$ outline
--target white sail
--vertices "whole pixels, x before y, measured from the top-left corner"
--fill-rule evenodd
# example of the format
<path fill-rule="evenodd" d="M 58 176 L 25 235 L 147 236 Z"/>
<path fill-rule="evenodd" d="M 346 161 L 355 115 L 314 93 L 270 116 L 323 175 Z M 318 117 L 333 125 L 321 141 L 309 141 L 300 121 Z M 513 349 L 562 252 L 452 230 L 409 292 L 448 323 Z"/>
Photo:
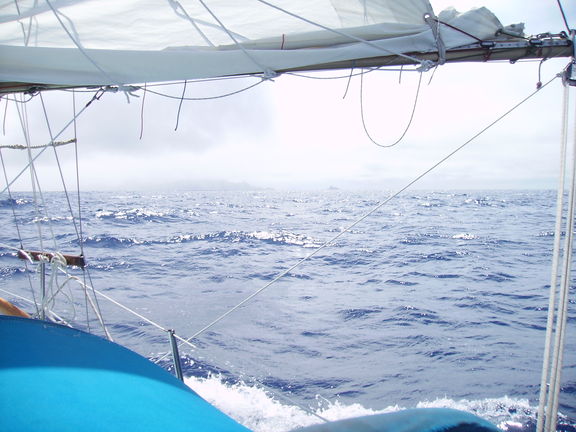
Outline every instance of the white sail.
<path fill-rule="evenodd" d="M 420 62 L 419 53 L 434 52 L 472 43 L 479 39 L 492 38 L 502 26 L 496 17 L 485 8 L 475 9 L 464 14 L 450 12 L 440 15 L 442 20 L 461 30 L 439 25 L 428 0 L 284 0 L 240 2 L 234 0 L 188 1 L 162 0 L 45 0 L 41 1 L 1 0 L 0 8 L 0 82 L 20 82 L 67 86 L 86 85 L 111 85 L 202 78 L 259 73 L 270 76 L 278 72 L 344 62 L 351 68 L 357 60 L 392 55 L 406 55 L 414 63 Z"/>

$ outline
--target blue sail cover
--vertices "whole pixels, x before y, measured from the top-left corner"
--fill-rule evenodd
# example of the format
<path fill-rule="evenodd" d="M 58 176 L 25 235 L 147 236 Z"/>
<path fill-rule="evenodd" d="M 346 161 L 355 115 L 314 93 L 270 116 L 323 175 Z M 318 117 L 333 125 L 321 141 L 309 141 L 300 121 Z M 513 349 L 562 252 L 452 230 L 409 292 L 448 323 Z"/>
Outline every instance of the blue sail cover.
<path fill-rule="evenodd" d="M 244 432 L 248 430 L 209 404 L 184 384 L 163 369 L 135 353 L 116 344 L 78 330 L 42 321 L 0 315 L 0 430 L 14 432 L 116 431 L 131 432 L 153 431 Z"/>

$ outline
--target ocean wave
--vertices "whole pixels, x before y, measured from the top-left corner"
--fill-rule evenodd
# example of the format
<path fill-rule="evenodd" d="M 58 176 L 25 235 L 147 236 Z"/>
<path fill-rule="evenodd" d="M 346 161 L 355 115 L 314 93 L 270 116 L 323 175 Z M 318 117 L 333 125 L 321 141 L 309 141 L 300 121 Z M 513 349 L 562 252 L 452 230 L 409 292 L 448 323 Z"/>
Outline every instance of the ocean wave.
<path fill-rule="evenodd" d="M 443 251 L 427 253 L 420 253 L 413 255 L 399 256 L 398 258 L 403 260 L 402 265 L 410 265 L 422 263 L 426 263 L 431 262 L 431 263 L 444 261 L 447 262 L 464 258 L 470 255 L 470 252 L 463 250 L 445 250 Z M 430 274 L 425 276 L 431 276 Z M 438 277 L 437 275 L 432 277 Z"/>
<path fill-rule="evenodd" d="M 429 244 L 433 240 L 444 239 L 445 237 L 437 233 L 415 233 L 408 236 L 399 241 L 401 244 L 410 245 L 420 245 Z"/>
<path fill-rule="evenodd" d="M 167 342 L 167 337 L 164 335 L 158 332 L 151 331 L 151 324 L 141 321 L 136 324 L 124 323 L 116 323 L 112 325 L 112 333 L 117 337 L 129 338 L 132 344 L 133 342 L 139 340 L 145 341 L 149 344 L 156 343 L 162 344 Z"/>
<path fill-rule="evenodd" d="M 140 240 L 135 238 L 130 238 L 120 237 L 105 235 L 101 235 L 97 236 L 91 236 L 87 237 L 84 241 L 84 245 L 87 246 L 101 248 L 108 248 L 129 247 L 135 245 L 141 245 L 148 244 L 149 242 Z"/>
<path fill-rule="evenodd" d="M 17 275 L 19 274 L 23 274 L 28 273 L 26 269 L 22 267 L 1 267 L 0 270 L 0 277 L 5 277 Z"/>
<path fill-rule="evenodd" d="M 460 233 L 452 236 L 452 239 L 465 240 L 470 240 L 477 239 L 477 236 L 473 235 L 475 234 L 465 233 Z"/>
<path fill-rule="evenodd" d="M 0 200 L 0 208 L 11 208 L 15 206 L 22 206 L 30 204 L 34 201 L 26 199 L 21 198 L 17 199 L 11 198 L 6 198 L 8 199 L 4 199 Z"/>
<path fill-rule="evenodd" d="M 247 233 L 247 237 L 273 244 L 278 244 L 293 245 L 308 248 L 319 247 L 321 243 L 308 236 L 285 231 L 262 231 L 258 232 Z"/>
<path fill-rule="evenodd" d="M 360 308 L 356 309 L 348 309 L 340 311 L 340 313 L 345 321 L 356 319 L 365 318 L 371 315 L 383 312 L 381 311 L 384 309 L 380 307 L 378 308 L 364 309 Z"/>
<path fill-rule="evenodd" d="M 155 222 L 159 223 L 164 222 L 168 222 L 177 219 L 177 216 L 168 212 L 158 211 L 142 208 L 130 208 L 132 209 L 112 210 L 100 210 L 96 211 L 95 215 L 97 219 L 107 220 L 124 221 L 132 223 L 149 222 Z"/>
<path fill-rule="evenodd" d="M 507 206 L 508 204 L 506 200 L 492 198 L 490 197 L 479 197 L 477 198 L 468 198 L 463 201 L 464 204 L 477 206 L 480 207 L 496 207 L 503 208 Z"/>
<path fill-rule="evenodd" d="M 252 242 L 256 241 L 276 245 L 283 245 L 298 246 L 306 248 L 319 247 L 321 243 L 308 236 L 285 231 L 257 231 L 253 232 L 235 231 L 219 231 L 221 232 L 202 234 L 189 234 L 174 236 L 167 240 L 168 243 L 182 243 L 194 241 L 214 241 L 232 243 Z"/>
<path fill-rule="evenodd" d="M 507 273 L 501 272 L 496 272 L 492 273 L 488 273 L 483 275 L 485 279 L 486 280 L 492 282 L 496 282 L 500 283 L 516 279 L 516 276 Z"/>
<path fill-rule="evenodd" d="M 36 217 L 28 221 L 28 223 L 44 223 L 61 222 L 72 221 L 74 217 L 70 216 L 60 216 L 48 217 L 44 216 L 46 217 Z"/>
<path fill-rule="evenodd" d="M 444 202 L 439 201 L 435 202 L 429 201 L 419 202 L 418 206 L 427 208 L 440 207 L 444 206 L 447 204 Z"/>
<path fill-rule="evenodd" d="M 111 263 L 99 263 L 98 261 L 94 261 L 90 260 L 88 264 L 90 268 L 102 271 L 107 272 L 117 271 L 121 269 L 126 270 L 132 267 L 132 265 L 125 261 L 119 261 Z"/>
<path fill-rule="evenodd" d="M 553 237 L 555 236 L 555 232 L 553 231 L 543 231 L 537 234 L 538 237 Z M 561 233 L 564 234 L 566 233 Z"/>
<path fill-rule="evenodd" d="M 222 231 L 220 232 L 201 234 L 182 234 L 158 240 L 150 239 L 144 240 L 133 237 L 126 237 L 111 235 L 96 235 L 87 237 L 84 241 L 84 245 L 99 248 L 111 248 L 128 247 L 138 245 L 168 245 L 202 241 L 207 242 L 219 242 L 232 244 L 239 243 L 250 243 L 259 242 L 264 244 L 294 246 L 306 248 L 320 247 L 321 243 L 308 236 L 293 233 L 285 231 L 265 231 L 253 232 L 231 231 Z M 227 251 L 234 254 L 240 253 L 240 251 Z M 211 250 L 206 253 L 212 253 L 215 251 Z"/>
<path fill-rule="evenodd" d="M 403 286 L 414 286 L 419 284 L 418 282 L 414 282 L 401 280 L 393 279 L 388 279 L 386 282 L 387 284 Z"/>
<path fill-rule="evenodd" d="M 14 249 L 10 248 L 4 247 L 0 244 L 0 258 L 3 257 L 17 257 L 17 253 Z"/>
<path fill-rule="evenodd" d="M 428 324 L 445 325 L 449 325 L 451 323 L 442 319 L 439 314 L 432 310 L 418 308 L 411 305 L 406 305 L 401 307 L 396 308 L 394 316 L 385 320 L 385 322 L 390 321 L 394 321 L 411 325 L 419 324 L 430 325 Z"/>

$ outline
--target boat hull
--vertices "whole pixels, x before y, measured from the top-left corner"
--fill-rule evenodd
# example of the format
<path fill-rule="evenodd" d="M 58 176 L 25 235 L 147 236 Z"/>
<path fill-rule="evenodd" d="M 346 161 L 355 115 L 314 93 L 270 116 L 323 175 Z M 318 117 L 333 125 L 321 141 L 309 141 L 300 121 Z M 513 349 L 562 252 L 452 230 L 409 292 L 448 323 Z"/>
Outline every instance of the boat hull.
<path fill-rule="evenodd" d="M 130 350 L 96 336 L 71 328 L 42 321 L 0 315 L 0 340 L 2 344 L 0 351 L 0 429 L 13 432 L 26 431 L 126 431 L 218 431 L 245 432 L 249 430 L 218 410 L 165 370 Z"/>

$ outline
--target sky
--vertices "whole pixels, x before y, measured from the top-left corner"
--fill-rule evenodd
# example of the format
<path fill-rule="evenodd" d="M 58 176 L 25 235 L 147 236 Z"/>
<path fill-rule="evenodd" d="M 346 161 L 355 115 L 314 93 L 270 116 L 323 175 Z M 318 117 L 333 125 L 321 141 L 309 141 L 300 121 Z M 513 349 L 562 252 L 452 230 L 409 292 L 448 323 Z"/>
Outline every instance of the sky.
<path fill-rule="evenodd" d="M 147 94 L 142 108 L 142 97 L 131 97 L 129 104 L 123 94 L 105 94 L 78 119 L 77 128 L 81 188 L 85 190 L 161 190 L 244 186 L 281 189 L 321 189 L 326 188 L 395 190 L 408 183 L 466 141 L 534 90 L 539 79 L 539 62 L 448 64 L 424 75 L 413 121 L 403 139 L 392 148 L 380 148 L 369 139 L 362 125 L 359 77 L 352 78 L 348 87 L 347 71 L 314 74 L 315 78 L 346 77 L 342 79 L 315 79 L 291 76 L 282 76 L 237 95 L 217 100 L 184 102 L 178 114 L 180 101 Z M 527 103 L 414 186 L 418 189 L 464 189 L 555 188 L 557 183 L 562 91 L 560 80 L 556 80 Z M 418 83 L 418 73 L 376 71 L 365 76 L 363 109 L 367 130 L 374 140 L 384 145 L 392 144 L 402 135 L 410 118 Z M 453 4 L 461 12 L 475 6 L 487 6 L 505 25 L 525 21 L 527 34 L 565 31 L 556 0 L 432 0 L 436 12 Z M 59 130 L 72 116 L 71 93 L 45 92 L 43 96 L 53 132 Z M 240 89 L 254 82 L 254 78 L 206 84 L 188 84 L 187 95 L 218 95 Z M 23 144 L 16 108 L 3 102 L 0 107 L 6 114 L 0 144 Z M 28 106 L 31 128 L 36 140 L 47 142 L 49 136 L 41 105 L 38 100 Z M 39 176 L 46 190 L 59 189 L 59 177 L 53 173 L 53 156 L 47 152 L 38 161 Z M 61 150 L 59 160 L 70 188 L 75 188 L 75 158 L 72 146 Z M 541 81 L 546 82 L 563 69 L 569 59 L 548 60 L 541 67 Z M 3 152 L 10 176 L 16 174 L 24 162 L 24 152 Z M 576 7 L 573 2 L 563 1 L 570 24 L 576 25 Z M 28 175 L 14 185 L 15 189 L 29 189 Z M 77 94 L 77 105 L 82 106 L 92 95 Z M 178 97 L 183 88 L 161 89 Z M 60 139 L 69 139 L 72 133 L 67 131 Z"/>

